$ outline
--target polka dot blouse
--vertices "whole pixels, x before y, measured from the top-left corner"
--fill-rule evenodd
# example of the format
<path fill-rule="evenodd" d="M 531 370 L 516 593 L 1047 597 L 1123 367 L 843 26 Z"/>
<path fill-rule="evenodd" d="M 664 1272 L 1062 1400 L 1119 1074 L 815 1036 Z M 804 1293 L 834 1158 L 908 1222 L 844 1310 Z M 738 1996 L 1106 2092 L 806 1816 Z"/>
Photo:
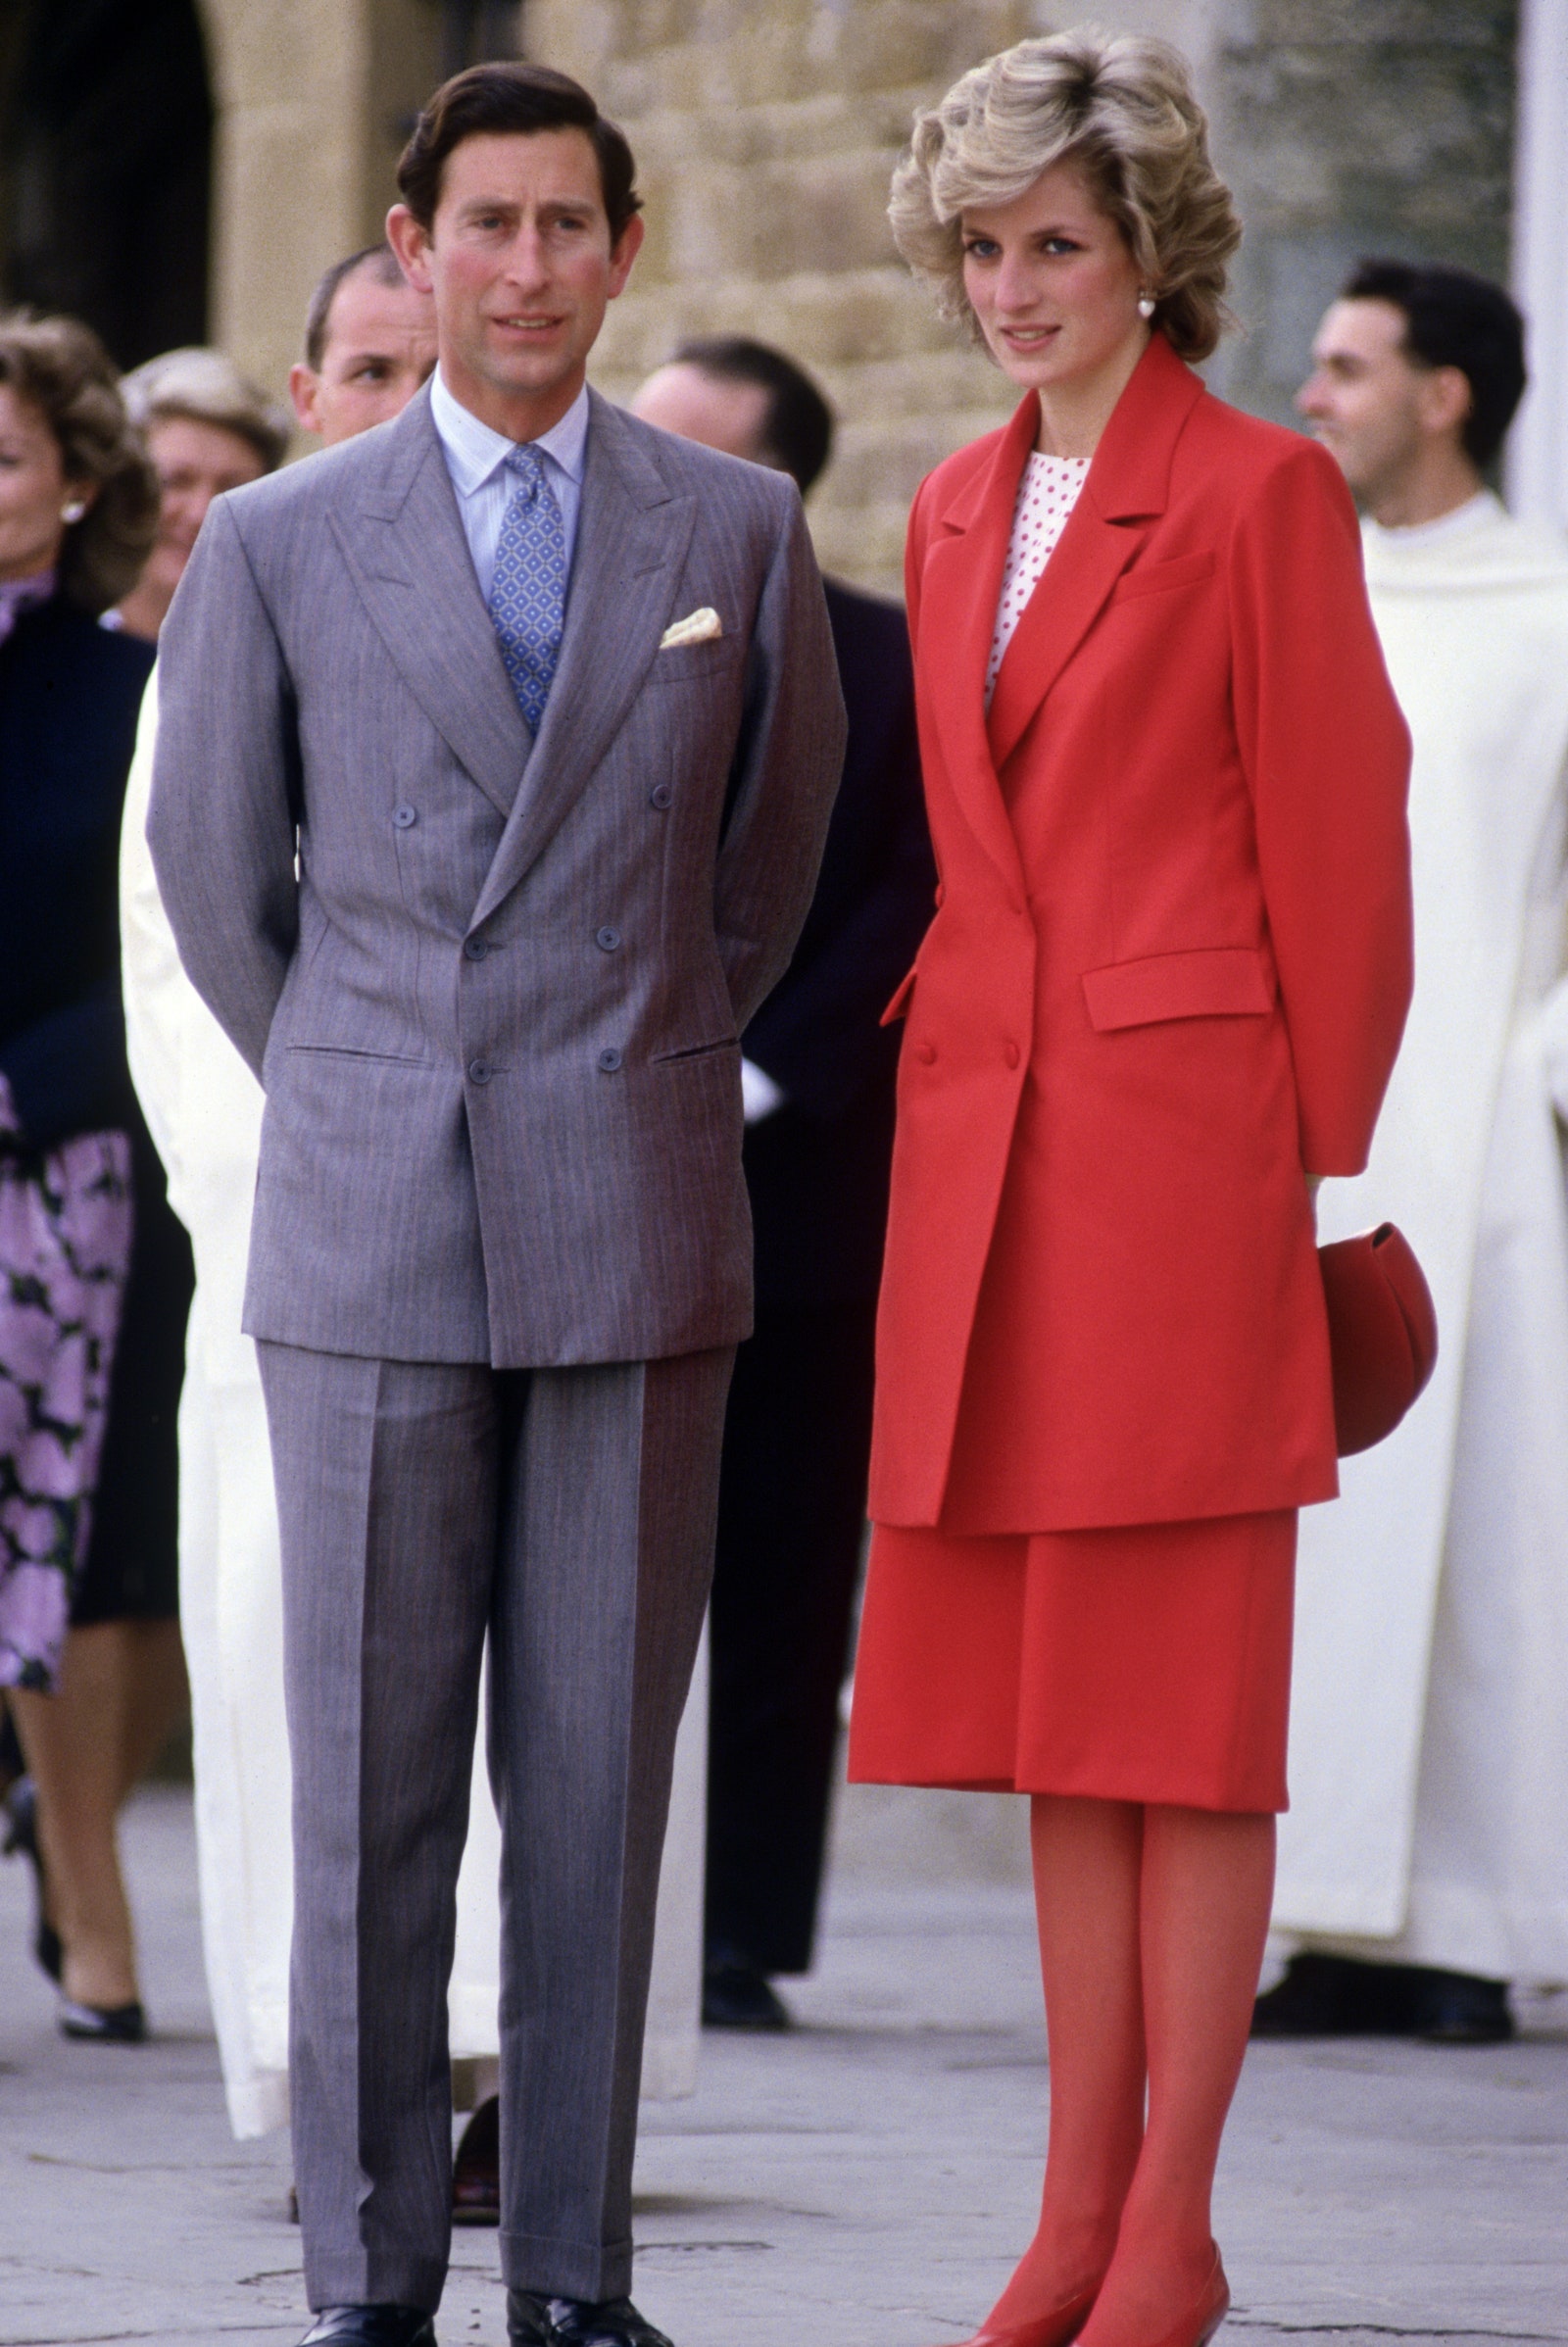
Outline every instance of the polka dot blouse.
<path fill-rule="evenodd" d="M 998 672 L 1016 626 L 1071 513 L 1089 471 L 1090 459 L 1066 459 L 1031 452 L 1020 481 L 985 683 L 985 705 L 989 711 Z"/>

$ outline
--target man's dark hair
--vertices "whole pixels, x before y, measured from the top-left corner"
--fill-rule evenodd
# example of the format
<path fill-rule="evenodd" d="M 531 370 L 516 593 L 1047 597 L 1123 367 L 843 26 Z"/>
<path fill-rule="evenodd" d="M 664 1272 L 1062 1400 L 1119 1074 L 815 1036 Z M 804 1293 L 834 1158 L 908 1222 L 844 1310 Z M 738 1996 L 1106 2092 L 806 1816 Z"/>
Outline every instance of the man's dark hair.
<path fill-rule="evenodd" d="M 756 386 L 769 396 L 760 432 L 766 458 L 794 477 L 804 497 L 823 470 L 831 453 L 834 425 L 831 409 L 813 381 L 801 367 L 777 350 L 747 337 L 689 338 L 678 347 L 669 363 L 689 367 L 710 379 Z"/>
<path fill-rule="evenodd" d="M 1453 367 L 1467 376 L 1472 404 L 1460 431 L 1463 448 L 1478 469 L 1488 466 L 1500 449 L 1526 385 L 1523 317 L 1504 289 L 1487 279 L 1457 268 L 1372 257 L 1360 262 L 1342 290 L 1342 300 L 1380 300 L 1399 310 L 1407 320 L 1403 346 L 1409 359 L 1426 367 Z"/>
<path fill-rule="evenodd" d="M 429 231 L 440 196 L 445 161 L 464 140 L 479 134 L 529 134 L 574 128 L 585 132 L 595 150 L 612 244 L 616 244 L 643 202 L 635 189 L 635 164 L 629 144 L 620 128 L 602 115 L 590 93 L 574 79 L 551 69 L 526 63 L 487 63 L 466 70 L 439 86 L 421 112 L 398 165 L 397 181 L 403 200 L 420 226 Z"/>
<path fill-rule="evenodd" d="M 363 269 L 372 269 L 377 281 L 390 287 L 405 282 L 395 255 L 384 239 L 365 247 L 332 265 L 321 276 L 312 296 L 307 315 L 305 333 L 305 359 L 312 371 L 319 372 L 325 355 L 332 305 L 340 285 Z"/>

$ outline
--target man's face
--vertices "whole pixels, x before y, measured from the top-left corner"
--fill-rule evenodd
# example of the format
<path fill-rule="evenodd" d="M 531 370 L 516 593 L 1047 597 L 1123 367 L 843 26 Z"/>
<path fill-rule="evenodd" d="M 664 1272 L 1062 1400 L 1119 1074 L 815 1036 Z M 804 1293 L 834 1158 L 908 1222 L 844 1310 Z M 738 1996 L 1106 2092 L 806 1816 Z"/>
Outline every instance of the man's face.
<path fill-rule="evenodd" d="M 1314 433 L 1340 464 L 1353 494 L 1364 504 L 1374 505 L 1393 490 L 1420 458 L 1426 439 L 1423 417 L 1431 371 L 1413 365 L 1403 349 L 1407 321 L 1397 306 L 1374 298 L 1337 301 L 1327 313 L 1313 345 L 1313 372 L 1297 395 L 1296 406 L 1311 422 Z"/>
<path fill-rule="evenodd" d="M 333 446 L 399 415 L 431 372 L 436 359 L 435 308 L 431 296 L 402 281 L 386 283 L 368 263 L 340 282 L 330 306 L 319 370 L 299 364 L 290 372 L 290 391 L 302 427 L 319 434 L 324 446 Z"/>
<path fill-rule="evenodd" d="M 709 377 L 696 366 L 676 362 L 657 369 L 641 387 L 631 405 L 631 413 L 648 423 L 710 448 L 754 463 L 767 463 L 763 438 L 771 400 L 761 385 Z"/>
<path fill-rule="evenodd" d="M 526 134 L 476 134 L 463 141 L 445 162 L 440 200 L 428 234 L 402 206 L 389 215 L 388 230 L 411 284 L 433 293 L 443 374 L 455 397 L 500 430 L 520 422 L 533 437 L 569 407 L 584 379 L 587 357 L 599 333 L 608 302 L 622 291 L 641 241 L 642 223 L 634 218 L 612 248 L 595 149 L 586 133 L 574 128 Z"/>

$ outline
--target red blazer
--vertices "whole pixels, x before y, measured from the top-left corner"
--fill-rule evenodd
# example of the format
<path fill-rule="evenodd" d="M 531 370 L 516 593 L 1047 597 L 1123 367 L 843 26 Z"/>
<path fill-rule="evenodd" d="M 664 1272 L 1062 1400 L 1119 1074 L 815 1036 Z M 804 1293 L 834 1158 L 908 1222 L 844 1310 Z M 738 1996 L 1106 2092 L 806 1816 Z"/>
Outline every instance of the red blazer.
<path fill-rule="evenodd" d="M 1406 731 L 1387 677 L 1365 596 L 1356 517 L 1337 465 L 1315 443 L 1218 403 L 1156 333 L 1112 416 L 1076 507 L 1004 657 L 988 721 L 982 690 L 1016 489 L 1038 416 L 1031 395 L 1007 427 L 957 453 L 925 480 L 911 513 L 906 574 L 925 784 L 941 881 L 936 917 L 889 1016 L 906 1007 L 869 1511 L 880 1522 L 985 1534 L 1140 1523 L 1292 1507 L 1337 1491 L 1326 1323 L 1303 1176 L 1361 1171 L 1407 1010 L 1411 974 Z"/>

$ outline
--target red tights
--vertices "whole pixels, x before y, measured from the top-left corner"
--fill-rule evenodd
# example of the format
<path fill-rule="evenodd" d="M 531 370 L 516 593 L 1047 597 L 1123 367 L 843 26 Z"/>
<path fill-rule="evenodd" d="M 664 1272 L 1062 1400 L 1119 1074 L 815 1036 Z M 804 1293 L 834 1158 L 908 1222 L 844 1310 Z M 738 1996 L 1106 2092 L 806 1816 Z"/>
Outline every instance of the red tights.
<path fill-rule="evenodd" d="M 1042 1794 L 1032 1801 L 1031 1834 L 1049 2042 L 1051 2102 L 1048 2159 L 1039 2229 L 985 2326 L 998 2329 L 1042 2317 L 1103 2274 L 1101 2294 L 1081 2337 L 1082 2347 L 1134 2347 L 1162 2336 L 1200 2293 L 1212 2263 L 1210 2198 L 1221 2136 L 1246 2049 L 1272 1900 L 1275 1818 Z"/>

